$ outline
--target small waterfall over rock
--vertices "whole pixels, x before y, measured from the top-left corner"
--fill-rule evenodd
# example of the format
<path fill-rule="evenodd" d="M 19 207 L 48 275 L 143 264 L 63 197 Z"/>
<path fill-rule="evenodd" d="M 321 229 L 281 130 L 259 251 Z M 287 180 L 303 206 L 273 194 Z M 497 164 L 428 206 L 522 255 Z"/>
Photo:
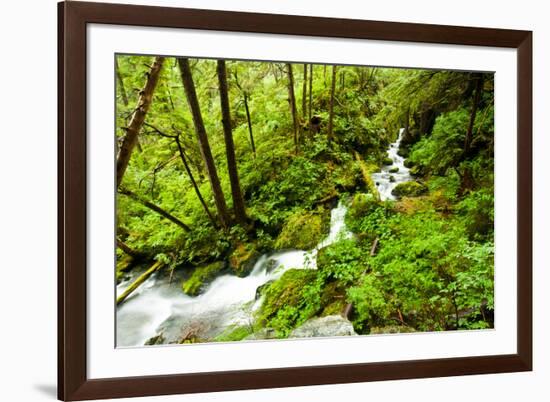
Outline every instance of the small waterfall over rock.
<path fill-rule="evenodd" d="M 393 200 L 397 198 L 392 193 L 392 191 L 398 184 L 412 180 L 409 170 L 404 164 L 405 158 L 399 155 L 398 154 L 404 131 L 404 128 L 401 128 L 397 140 L 393 143 L 391 143 L 387 151 L 388 158 L 392 160 L 392 164 L 382 167 L 381 172 L 372 174 L 372 178 L 376 185 L 382 201 L 387 200 Z"/>
<path fill-rule="evenodd" d="M 202 338 L 212 338 L 222 333 L 230 326 L 252 324 L 254 311 L 261 306 L 261 299 L 256 300 L 256 292 L 259 286 L 277 279 L 286 271 L 293 268 L 302 269 L 317 269 L 316 258 L 319 250 L 339 240 L 352 237 L 352 233 L 346 228 L 345 221 L 347 208 L 342 201 L 331 212 L 330 233 L 312 250 L 288 250 L 263 255 L 257 260 L 251 273 L 243 278 L 232 275 L 222 275 L 215 279 L 203 293 L 196 297 L 187 296 L 181 291 L 179 282 L 169 283 L 168 278 L 160 278 L 158 274 L 152 277 L 130 296 L 117 310 L 117 347 L 143 346 L 147 340 L 157 335 L 161 335 L 164 343 L 176 342 L 191 331 L 195 331 Z M 122 293 L 129 282 L 123 282 L 117 288 L 117 293 Z"/>

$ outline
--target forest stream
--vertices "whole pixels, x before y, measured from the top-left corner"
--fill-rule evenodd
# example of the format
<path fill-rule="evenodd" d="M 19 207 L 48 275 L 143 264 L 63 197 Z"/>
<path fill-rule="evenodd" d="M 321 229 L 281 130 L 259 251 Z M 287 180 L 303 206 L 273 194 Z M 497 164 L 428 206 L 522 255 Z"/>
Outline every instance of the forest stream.
<path fill-rule="evenodd" d="M 205 292 L 196 297 L 184 295 L 177 285 L 178 281 L 173 282 L 166 276 L 155 274 L 139 288 L 117 309 L 117 346 L 122 347 L 141 346 L 154 337 L 162 334 L 164 344 L 174 342 L 181 338 L 181 334 L 190 331 L 198 333 L 204 338 L 214 338 L 232 326 L 243 325 L 252 325 L 254 313 L 262 303 L 262 298 L 257 298 L 257 289 L 263 285 L 278 279 L 284 272 L 292 268 L 307 269 L 316 269 L 316 258 L 319 250 L 336 242 L 353 236 L 346 226 L 345 219 L 347 208 L 344 200 L 340 200 L 337 206 L 331 210 L 330 229 L 328 236 L 324 239 L 311 251 L 289 250 L 264 254 L 256 262 L 250 274 L 242 278 L 234 275 L 226 274 L 218 277 L 209 285 Z M 398 139 L 388 147 L 387 154 L 394 164 L 384 166 L 381 172 L 372 174 L 382 200 L 395 198 L 391 193 L 397 184 L 412 180 L 408 170 L 404 165 L 404 158 L 397 154 L 404 129 L 400 129 Z M 117 286 L 117 295 L 121 294 L 136 278 L 132 277 Z"/>
<path fill-rule="evenodd" d="M 262 300 L 256 298 L 256 292 L 259 287 L 278 278 L 287 270 L 293 268 L 316 269 L 316 257 L 318 250 L 331 244 L 340 239 L 352 237 L 352 233 L 347 230 L 344 220 L 347 209 L 342 200 L 331 212 L 330 233 L 311 251 L 291 250 L 262 255 L 256 262 L 252 271 L 248 276 L 241 278 L 234 275 L 223 275 L 215 279 L 202 295 L 191 297 L 183 294 L 175 282 L 171 285 L 168 278 L 160 278 L 158 274 L 153 276 L 137 290 L 118 308 L 117 317 L 118 321 L 117 346 L 126 347 L 143 345 L 147 340 L 161 332 L 167 343 L 180 337 L 182 332 L 189 330 L 199 331 L 202 337 L 212 338 L 234 325 L 245 325 L 252 322 L 252 314 L 259 306 Z M 122 283 L 116 288 L 119 295 L 132 282 L 133 278 Z"/>

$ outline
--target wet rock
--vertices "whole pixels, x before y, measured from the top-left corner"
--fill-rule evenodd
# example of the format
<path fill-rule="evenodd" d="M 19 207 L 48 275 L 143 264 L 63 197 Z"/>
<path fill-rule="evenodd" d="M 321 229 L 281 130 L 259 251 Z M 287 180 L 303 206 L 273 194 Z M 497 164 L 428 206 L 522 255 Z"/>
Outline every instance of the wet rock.
<path fill-rule="evenodd" d="M 394 167 L 390 169 L 389 168 L 389 173 L 395 173 L 399 172 L 399 167 L 395 166 L 397 167 Z"/>
<path fill-rule="evenodd" d="M 160 345 L 165 343 L 165 341 L 164 337 L 162 333 L 159 334 L 154 336 L 147 340 L 145 343 L 146 346 L 155 345 Z"/>
<path fill-rule="evenodd" d="M 229 258 L 229 266 L 233 273 L 240 277 L 244 277 L 248 275 L 252 270 L 257 259 L 259 258 L 260 254 L 256 249 L 256 247 L 253 243 L 243 244 L 241 243 L 235 248 Z"/>
<path fill-rule="evenodd" d="M 350 336 L 357 335 L 353 328 L 351 322 L 339 315 L 332 315 L 320 318 L 314 318 L 307 321 L 302 325 L 291 332 L 289 338 L 318 337 Z"/>
<path fill-rule="evenodd" d="M 385 158 L 384 158 L 382 162 L 384 166 L 385 165 L 391 165 L 393 164 L 393 160 L 391 158 L 387 157 Z"/>
<path fill-rule="evenodd" d="M 390 183 L 394 183 L 396 180 L 394 176 L 392 176 L 394 175 L 390 176 L 389 181 Z"/>

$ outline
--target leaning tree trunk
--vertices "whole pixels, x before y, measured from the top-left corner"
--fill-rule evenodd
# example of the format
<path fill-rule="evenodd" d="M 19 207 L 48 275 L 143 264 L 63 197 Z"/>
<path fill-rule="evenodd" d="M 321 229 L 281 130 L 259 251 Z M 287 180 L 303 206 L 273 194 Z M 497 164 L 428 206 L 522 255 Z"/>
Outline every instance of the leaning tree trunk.
<path fill-rule="evenodd" d="M 333 131 L 334 109 L 334 103 L 336 83 L 336 68 L 335 64 L 332 68 L 332 75 L 331 88 L 329 108 L 329 110 L 328 134 L 327 135 L 329 144 L 333 139 Z"/>
<path fill-rule="evenodd" d="M 303 75 L 302 96 L 302 118 L 304 122 L 307 121 L 308 114 L 307 109 L 307 86 L 308 72 L 308 68 L 307 64 L 304 64 L 303 71 Z"/>
<path fill-rule="evenodd" d="M 468 127 L 464 143 L 463 154 L 465 157 L 469 153 L 471 145 L 473 138 L 473 129 L 478 108 L 480 100 L 483 87 L 483 74 L 478 74 L 476 78 L 476 85 L 473 103 Z"/>
<path fill-rule="evenodd" d="M 256 159 L 256 151 L 254 139 L 253 134 L 253 130 L 252 126 L 251 119 L 248 102 L 248 96 L 246 92 L 244 92 L 244 103 L 247 119 L 248 128 L 250 140 L 251 147 L 253 152 L 254 159 Z"/>
<path fill-rule="evenodd" d="M 164 60 L 164 57 L 155 57 L 153 64 L 148 74 L 146 83 L 140 94 L 137 106 L 133 114 L 130 122 L 126 130 L 126 134 L 118 154 L 117 163 L 117 187 L 119 187 L 128 165 L 132 152 L 138 141 L 138 136 L 150 106 L 156 86 L 157 85 Z"/>
<path fill-rule="evenodd" d="M 207 173 L 211 186 L 221 225 L 226 228 L 230 225 L 230 220 L 224 196 L 219 179 L 210 147 L 199 104 L 194 84 L 188 58 L 178 58 L 178 62 L 181 73 L 181 77 L 187 100 L 193 119 L 197 138 L 202 157 L 206 167 Z"/>
<path fill-rule="evenodd" d="M 226 151 L 227 162 L 235 216 L 237 222 L 242 224 L 246 222 L 246 215 L 244 201 L 240 186 L 236 160 L 232 130 L 227 81 L 227 75 L 225 61 L 217 60 L 217 72 L 219 83 L 221 111 L 222 111 L 222 121 Z"/>
<path fill-rule="evenodd" d="M 296 106 L 296 102 L 294 88 L 294 81 L 292 67 L 293 66 L 289 63 L 286 64 L 287 69 L 288 83 L 289 101 L 291 110 L 293 125 L 294 137 L 295 153 L 298 154 L 298 119 Z"/>
<path fill-rule="evenodd" d="M 150 209 L 179 226 L 186 231 L 191 231 L 190 227 L 174 216 L 168 212 L 156 205 L 148 201 L 136 194 L 129 190 L 122 188 L 118 188 L 120 193 L 127 196 L 135 201 L 140 203 L 144 206 Z"/>

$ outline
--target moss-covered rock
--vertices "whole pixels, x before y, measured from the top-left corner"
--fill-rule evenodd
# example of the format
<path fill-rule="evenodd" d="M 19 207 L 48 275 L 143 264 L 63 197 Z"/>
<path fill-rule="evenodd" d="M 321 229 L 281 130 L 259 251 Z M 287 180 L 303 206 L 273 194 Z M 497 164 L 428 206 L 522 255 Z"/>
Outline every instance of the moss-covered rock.
<path fill-rule="evenodd" d="M 399 172 L 399 168 L 398 167 L 394 167 L 390 169 L 389 168 L 389 173 L 395 173 Z"/>
<path fill-rule="evenodd" d="M 193 272 L 189 278 L 183 282 L 182 289 L 184 293 L 190 296 L 196 296 L 204 290 L 206 286 L 212 282 L 217 276 L 219 276 L 226 267 L 225 263 L 221 261 L 201 266 L 195 268 Z"/>
<path fill-rule="evenodd" d="M 256 261 L 261 254 L 257 249 L 255 243 L 239 243 L 235 248 L 231 254 L 229 258 L 229 266 L 232 272 L 239 277 L 243 277 L 248 275 L 252 270 Z"/>
<path fill-rule="evenodd" d="M 387 157 L 385 157 L 382 162 L 384 166 L 385 165 L 391 165 L 393 164 L 393 160 L 391 158 Z"/>
<path fill-rule="evenodd" d="M 356 193 L 353 198 L 348 209 L 347 216 L 351 219 L 356 219 L 364 216 L 368 214 L 372 209 L 378 205 L 378 202 L 372 194 Z"/>
<path fill-rule="evenodd" d="M 417 165 L 413 165 L 410 169 L 409 173 L 413 176 L 417 177 L 423 175 L 423 171 L 422 167 Z"/>
<path fill-rule="evenodd" d="M 221 334 L 216 337 L 214 341 L 220 342 L 224 342 L 239 341 L 251 335 L 253 331 L 250 326 L 245 325 L 243 326 L 233 326 L 229 328 Z"/>
<path fill-rule="evenodd" d="M 290 216 L 285 223 L 281 232 L 275 242 L 275 249 L 292 249 L 309 250 L 314 248 L 326 235 L 329 229 L 329 224 L 328 213 L 323 215 L 322 213 L 307 212 L 301 211 Z"/>
<path fill-rule="evenodd" d="M 317 270 L 290 269 L 283 274 L 279 279 L 273 282 L 263 289 L 262 293 L 265 298 L 257 314 L 257 321 L 260 325 L 273 327 L 279 331 L 292 328 L 317 312 L 320 306 L 305 306 L 305 302 L 304 288 L 311 284 L 316 280 L 318 274 Z"/>
<path fill-rule="evenodd" d="M 394 176 L 392 176 L 394 175 L 390 176 L 389 181 L 392 183 L 396 181 Z"/>
<path fill-rule="evenodd" d="M 392 191 L 392 195 L 399 197 L 414 197 L 422 195 L 427 193 L 428 189 L 425 185 L 415 181 L 409 181 L 411 182 L 406 182 L 398 184 Z"/>

